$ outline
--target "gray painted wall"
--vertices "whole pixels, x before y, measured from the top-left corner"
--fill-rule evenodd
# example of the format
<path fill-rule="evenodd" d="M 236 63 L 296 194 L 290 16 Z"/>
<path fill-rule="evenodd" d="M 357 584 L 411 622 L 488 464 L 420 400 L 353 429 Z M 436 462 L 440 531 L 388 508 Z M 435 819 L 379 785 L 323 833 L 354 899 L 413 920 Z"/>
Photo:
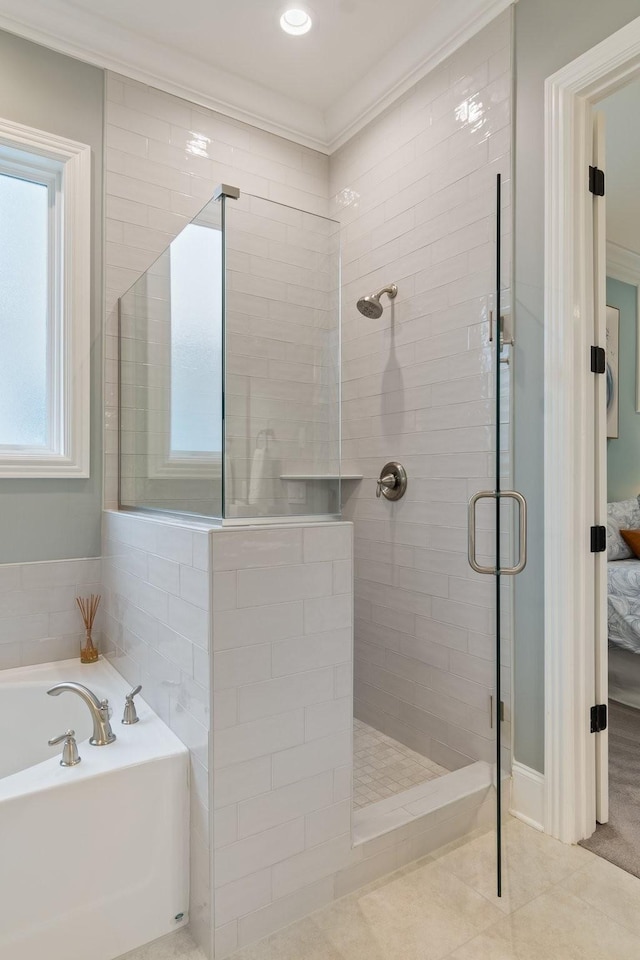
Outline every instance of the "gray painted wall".
<path fill-rule="evenodd" d="M 583 0 L 520 0 L 515 8 L 516 115 L 515 119 L 516 171 L 515 213 L 515 309 L 516 339 L 514 373 L 515 379 L 515 485 L 527 497 L 530 511 L 530 543 L 528 567 L 516 582 L 515 653 L 515 759 L 541 772 L 544 764 L 543 563 L 543 362 L 544 190 L 544 79 L 640 14 L 639 0 L 612 0 L 602 5 L 590 3 L 587 11 Z"/>
<path fill-rule="evenodd" d="M 0 31 L 0 117 L 87 143 L 92 147 L 93 181 L 93 207 L 92 308 L 91 312 L 92 344 L 91 478 L 82 480 L 50 479 L 0 480 L 0 563 L 22 562 L 95 556 L 100 555 L 100 533 L 102 490 L 102 426 L 101 422 L 102 358 L 102 201 L 103 101 L 103 71 L 6 33 Z"/>

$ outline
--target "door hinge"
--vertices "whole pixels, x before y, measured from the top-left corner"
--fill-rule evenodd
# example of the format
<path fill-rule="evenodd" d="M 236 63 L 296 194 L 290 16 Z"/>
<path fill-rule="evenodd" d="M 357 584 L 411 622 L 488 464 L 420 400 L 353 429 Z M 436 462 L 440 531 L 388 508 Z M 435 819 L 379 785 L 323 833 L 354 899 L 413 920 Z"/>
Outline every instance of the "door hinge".
<path fill-rule="evenodd" d="M 591 707 L 590 712 L 590 733 L 597 733 L 602 732 L 607 729 L 607 704 L 599 704 Z"/>
<path fill-rule="evenodd" d="M 606 549 L 606 530 L 605 526 L 592 526 L 590 529 L 590 552 L 595 553 L 604 552 Z"/>
<path fill-rule="evenodd" d="M 596 346 L 591 346 L 591 372 L 598 374 L 604 374 L 606 369 L 606 356 L 604 348 Z"/>
<path fill-rule="evenodd" d="M 605 173 L 596 166 L 589 166 L 589 191 L 596 196 L 605 196 Z"/>

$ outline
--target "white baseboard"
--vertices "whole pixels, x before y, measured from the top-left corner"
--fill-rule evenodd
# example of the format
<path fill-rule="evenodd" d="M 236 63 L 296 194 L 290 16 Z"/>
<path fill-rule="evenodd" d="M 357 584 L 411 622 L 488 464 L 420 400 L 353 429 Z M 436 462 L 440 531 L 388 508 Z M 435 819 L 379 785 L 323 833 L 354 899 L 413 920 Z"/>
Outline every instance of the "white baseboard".
<path fill-rule="evenodd" d="M 540 831 L 544 831 L 544 775 L 514 760 L 512 767 L 512 776 L 510 813 L 530 826 Z"/>

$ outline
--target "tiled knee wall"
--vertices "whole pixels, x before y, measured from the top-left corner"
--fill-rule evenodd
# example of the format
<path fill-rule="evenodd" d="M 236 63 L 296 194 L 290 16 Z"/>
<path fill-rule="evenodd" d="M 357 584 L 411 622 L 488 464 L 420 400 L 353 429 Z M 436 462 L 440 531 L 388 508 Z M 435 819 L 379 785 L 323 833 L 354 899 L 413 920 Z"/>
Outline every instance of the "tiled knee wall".
<path fill-rule="evenodd" d="M 190 750 L 191 792 L 191 852 L 190 924 L 195 938 L 208 953 L 211 939 L 209 827 L 209 637 L 210 627 L 209 530 L 152 518 L 144 518 L 124 512 L 105 512 L 103 521 L 104 615 L 105 644 L 110 661 L 132 685 L 143 684 L 142 696 Z"/>
<path fill-rule="evenodd" d="M 334 897 L 334 875 L 349 862 L 351 847 L 352 705 L 352 525 L 343 523 L 214 531 L 213 535 L 213 675 L 214 857 L 216 957 L 220 958 L 298 918 Z"/>

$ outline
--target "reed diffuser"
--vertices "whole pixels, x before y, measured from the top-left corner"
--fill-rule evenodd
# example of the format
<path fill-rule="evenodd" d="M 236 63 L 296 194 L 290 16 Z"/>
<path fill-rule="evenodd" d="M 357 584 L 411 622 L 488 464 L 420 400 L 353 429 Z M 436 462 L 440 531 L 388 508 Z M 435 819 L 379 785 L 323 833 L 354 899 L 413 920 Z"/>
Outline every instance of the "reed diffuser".
<path fill-rule="evenodd" d="M 102 596 L 93 594 L 88 598 L 76 597 L 76 602 L 80 610 L 83 620 L 85 628 L 85 643 L 81 647 L 81 663 L 92 663 L 98 660 L 99 654 L 92 640 L 92 630 L 100 601 Z"/>

